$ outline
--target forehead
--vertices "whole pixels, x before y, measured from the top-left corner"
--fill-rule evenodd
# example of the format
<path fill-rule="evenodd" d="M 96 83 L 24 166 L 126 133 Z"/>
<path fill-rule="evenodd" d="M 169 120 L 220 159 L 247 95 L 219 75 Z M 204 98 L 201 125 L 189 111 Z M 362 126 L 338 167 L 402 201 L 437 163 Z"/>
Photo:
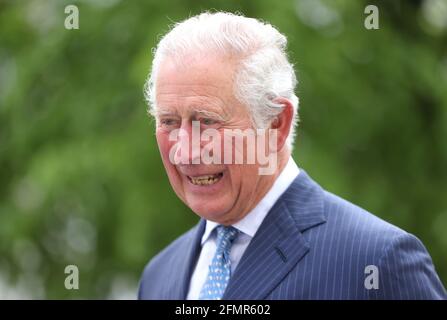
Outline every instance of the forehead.
<path fill-rule="evenodd" d="M 156 80 L 156 104 L 158 110 L 182 112 L 195 112 L 197 109 L 220 113 L 228 113 L 234 105 L 235 101 L 233 86 L 234 63 L 223 58 L 213 57 L 204 57 L 200 59 L 185 59 L 179 63 L 171 59 L 167 59 L 161 63 Z"/>

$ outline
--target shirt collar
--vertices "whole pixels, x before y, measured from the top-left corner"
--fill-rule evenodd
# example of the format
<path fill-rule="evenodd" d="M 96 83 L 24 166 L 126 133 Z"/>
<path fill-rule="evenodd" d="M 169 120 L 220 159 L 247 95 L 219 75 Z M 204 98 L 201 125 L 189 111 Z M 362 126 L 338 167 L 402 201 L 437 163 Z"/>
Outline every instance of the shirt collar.
<path fill-rule="evenodd" d="M 242 219 L 234 224 L 232 226 L 250 237 L 253 237 L 262 223 L 267 214 L 280 197 L 288 188 L 299 174 L 299 169 L 292 157 L 290 157 L 285 167 L 275 181 L 272 187 L 256 206 Z M 219 224 L 215 222 L 207 220 L 206 223 L 206 227 L 201 242 L 202 246 L 207 241 L 213 231 Z"/>

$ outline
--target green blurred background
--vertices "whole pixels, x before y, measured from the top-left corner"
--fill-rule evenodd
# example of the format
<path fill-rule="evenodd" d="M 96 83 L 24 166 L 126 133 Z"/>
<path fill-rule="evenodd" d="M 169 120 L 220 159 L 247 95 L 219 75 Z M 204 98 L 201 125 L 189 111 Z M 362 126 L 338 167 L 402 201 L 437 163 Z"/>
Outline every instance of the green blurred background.
<path fill-rule="evenodd" d="M 151 49 L 172 23 L 209 9 L 236 11 L 271 22 L 288 37 L 291 60 L 295 63 L 300 83 L 297 92 L 301 102 L 301 119 L 294 155 L 299 165 L 324 187 L 418 236 L 430 252 L 443 283 L 447 282 L 447 0 L 389 1 L 324 0 L 254 1 L 118 1 L 0 0 L 0 298 L 135 298 L 140 274 L 146 262 L 157 252 L 198 221 L 198 217 L 182 204 L 171 189 L 163 168 L 155 141 L 153 121 L 147 117 L 142 88 L 152 60 Z M 80 30 L 66 30 L 64 7 L 69 4 L 77 5 L 80 12 Z M 78 265 L 80 273 L 79 290 L 66 290 L 64 269 L 67 264 Z M 376 4 L 380 11 L 380 30 L 365 30 L 366 4 Z"/>

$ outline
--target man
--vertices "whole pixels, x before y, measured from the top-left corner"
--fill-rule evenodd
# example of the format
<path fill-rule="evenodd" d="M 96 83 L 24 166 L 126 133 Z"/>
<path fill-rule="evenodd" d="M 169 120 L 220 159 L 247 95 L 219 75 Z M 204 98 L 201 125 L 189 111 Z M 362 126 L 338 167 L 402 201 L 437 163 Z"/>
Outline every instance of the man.
<path fill-rule="evenodd" d="M 201 218 L 198 225 L 180 237 L 149 262 L 142 276 L 139 292 L 139 299 L 445 299 L 446 293 L 435 271 L 429 254 L 417 238 L 323 189 L 295 164 L 291 156 L 299 100 L 295 97 L 296 76 L 285 52 L 286 38 L 270 25 L 256 20 L 228 13 L 203 13 L 176 25 L 158 44 L 147 89 L 150 109 L 156 120 L 156 136 L 163 162 L 171 184 L 178 197 Z"/>

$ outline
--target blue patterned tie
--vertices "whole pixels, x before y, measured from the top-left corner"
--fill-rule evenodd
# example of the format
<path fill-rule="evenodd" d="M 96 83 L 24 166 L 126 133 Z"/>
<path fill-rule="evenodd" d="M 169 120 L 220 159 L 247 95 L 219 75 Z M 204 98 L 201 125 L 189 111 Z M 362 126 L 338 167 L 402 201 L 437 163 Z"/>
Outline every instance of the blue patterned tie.
<path fill-rule="evenodd" d="M 228 227 L 220 225 L 217 228 L 217 242 L 216 251 L 211 264 L 209 267 L 209 272 L 206 280 L 201 290 L 199 297 L 200 300 L 220 300 L 224 293 L 230 278 L 231 273 L 230 254 L 232 243 L 239 231 L 233 227 Z"/>

